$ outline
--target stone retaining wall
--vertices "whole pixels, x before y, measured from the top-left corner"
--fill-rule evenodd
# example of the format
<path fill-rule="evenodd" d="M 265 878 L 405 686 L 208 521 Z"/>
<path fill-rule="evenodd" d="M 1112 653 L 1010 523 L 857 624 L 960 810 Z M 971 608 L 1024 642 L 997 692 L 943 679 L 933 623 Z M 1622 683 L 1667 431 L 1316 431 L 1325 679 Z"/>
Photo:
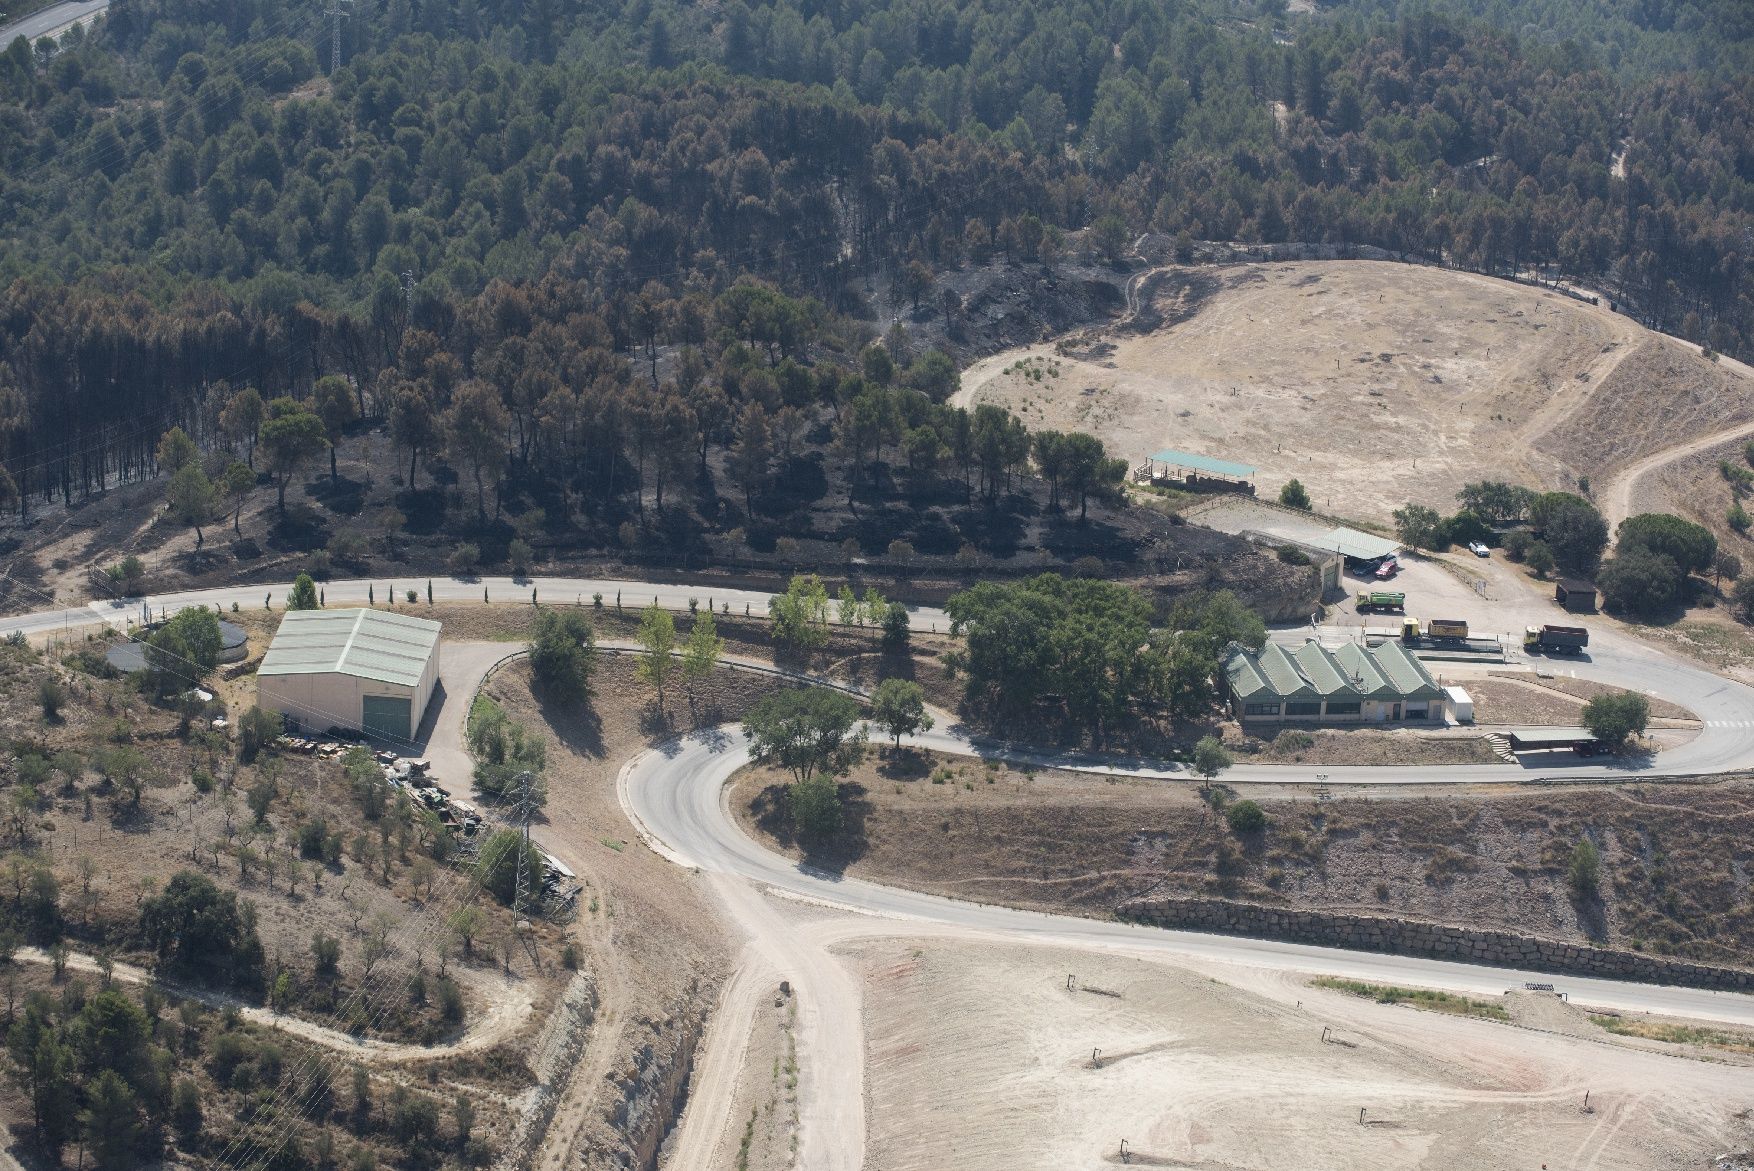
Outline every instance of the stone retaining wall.
<path fill-rule="evenodd" d="M 1152 898 L 1123 904 L 1117 911 L 1124 918 L 1168 928 L 1235 934 L 1358 950 L 1392 953 L 1573 975 L 1728 990 L 1754 991 L 1754 972 L 1680 959 L 1593 947 L 1521 935 L 1386 917 L 1283 908 L 1231 901 L 1187 898 Z"/>

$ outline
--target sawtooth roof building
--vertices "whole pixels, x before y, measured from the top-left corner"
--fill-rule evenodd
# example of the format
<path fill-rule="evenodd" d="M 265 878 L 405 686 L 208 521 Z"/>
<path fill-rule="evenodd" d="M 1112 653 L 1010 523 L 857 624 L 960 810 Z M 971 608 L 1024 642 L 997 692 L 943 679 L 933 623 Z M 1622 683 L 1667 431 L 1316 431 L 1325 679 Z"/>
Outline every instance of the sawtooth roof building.
<path fill-rule="evenodd" d="M 1446 694 L 1420 660 L 1397 642 L 1385 642 L 1371 648 L 1352 643 L 1329 649 L 1313 639 L 1292 648 L 1269 642 L 1256 652 L 1233 642 L 1225 650 L 1224 663 L 1233 714 L 1243 722 L 1317 722 L 1350 723 L 1421 721 L 1443 719 Z"/>
<path fill-rule="evenodd" d="M 258 705 L 280 713 L 303 730 L 320 733 L 333 727 L 353 730 L 404 744 L 414 739 L 436 684 L 440 622 L 368 608 L 291 611 L 285 615 L 258 671 Z"/>

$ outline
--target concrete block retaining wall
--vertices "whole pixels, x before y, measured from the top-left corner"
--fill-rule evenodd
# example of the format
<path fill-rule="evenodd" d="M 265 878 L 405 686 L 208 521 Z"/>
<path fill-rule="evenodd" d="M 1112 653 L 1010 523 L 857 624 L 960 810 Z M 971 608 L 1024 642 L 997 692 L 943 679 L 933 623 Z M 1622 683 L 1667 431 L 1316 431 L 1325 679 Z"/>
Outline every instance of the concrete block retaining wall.
<path fill-rule="evenodd" d="M 1155 898 L 1126 903 L 1117 909 L 1123 917 L 1161 927 L 1261 937 L 1356 950 L 1392 953 L 1573 975 L 1727 990 L 1754 991 L 1754 972 L 1675 958 L 1602 948 L 1528 936 L 1388 917 L 1284 908 L 1224 900 L 1184 898 Z"/>

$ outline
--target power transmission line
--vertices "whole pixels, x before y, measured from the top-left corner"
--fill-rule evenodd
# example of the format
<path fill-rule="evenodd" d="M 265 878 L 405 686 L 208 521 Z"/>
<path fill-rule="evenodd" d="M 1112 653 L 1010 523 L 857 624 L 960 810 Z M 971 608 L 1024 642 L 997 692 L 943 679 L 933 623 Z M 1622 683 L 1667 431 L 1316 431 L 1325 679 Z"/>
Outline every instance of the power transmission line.
<path fill-rule="evenodd" d="M 351 14 L 352 0 L 328 0 L 324 13 L 331 21 L 331 55 L 330 76 L 332 77 L 339 71 L 341 60 L 341 22 Z"/>

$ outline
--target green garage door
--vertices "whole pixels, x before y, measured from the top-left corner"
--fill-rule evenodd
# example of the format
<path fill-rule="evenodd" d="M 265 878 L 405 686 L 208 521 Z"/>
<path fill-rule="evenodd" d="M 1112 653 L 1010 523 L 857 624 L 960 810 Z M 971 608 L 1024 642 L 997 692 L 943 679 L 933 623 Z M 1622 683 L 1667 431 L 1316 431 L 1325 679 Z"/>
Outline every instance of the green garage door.
<path fill-rule="evenodd" d="M 363 729 L 366 733 L 406 741 L 411 735 L 411 697 L 363 696 L 362 719 Z"/>

